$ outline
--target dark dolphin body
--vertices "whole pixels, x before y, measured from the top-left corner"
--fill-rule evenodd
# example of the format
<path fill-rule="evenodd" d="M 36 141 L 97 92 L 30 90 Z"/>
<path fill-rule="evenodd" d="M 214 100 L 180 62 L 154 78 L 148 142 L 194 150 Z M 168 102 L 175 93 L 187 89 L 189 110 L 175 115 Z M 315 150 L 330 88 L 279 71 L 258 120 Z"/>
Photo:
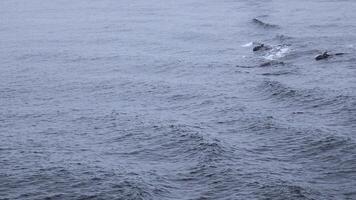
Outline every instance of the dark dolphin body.
<path fill-rule="evenodd" d="M 315 59 L 316 60 L 321 60 L 329 58 L 329 57 L 332 55 L 328 54 L 328 52 L 323 52 L 325 53 L 316 56 Z"/>
<path fill-rule="evenodd" d="M 256 24 L 262 26 L 260 27 L 269 28 L 278 28 L 278 26 L 276 25 L 267 23 L 260 20 L 256 18 L 255 17 L 252 21 Z"/>
<path fill-rule="evenodd" d="M 256 51 L 260 51 L 269 50 L 272 48 L 269 46 L 264 45 L 266 44 L 260 44 L 256 46 L 253 48 L 254 53 Z"/>
<path fill-rule="evenodd" d="M 346 53 L 341 53 L 329 54 L 326 50 L 324 53 L 316 56 L 315 59 L 315 60 L 319 61 L 320 60 L 326 59 L 334 56 L 344 55 Z"/>

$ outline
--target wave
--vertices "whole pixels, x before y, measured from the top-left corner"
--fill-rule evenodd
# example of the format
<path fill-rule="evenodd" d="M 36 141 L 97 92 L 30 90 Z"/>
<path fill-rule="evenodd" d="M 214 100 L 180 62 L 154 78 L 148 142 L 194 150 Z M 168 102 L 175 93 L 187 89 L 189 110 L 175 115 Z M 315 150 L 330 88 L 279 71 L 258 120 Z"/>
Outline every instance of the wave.
<path fill-rule="evenodd" d="M 145 130 L 145 134 L 140 134 L 139 130 L 129 132 L 137 132 L 134 134 L 125 134 L 122 136 L 113 138 L 109 141 L 114 145 L 125 144 L 126 148 L 119 151 L 111 152 L 114 154 L 119 154 L 130 157 L 138 158 L 144 160 L 151 160 L 155 161 L 160 160 L 165 160 L 174 162 L 177 160 L 197 161 L 202 160 L 210 160 L 219 159 L 223 157 L 227 150 L 225 148 L 218 139 L 211 138 L 209 134 L 204 134 L 199 127 L 194 127 L 186 125 L 159 125 L 142 127 L 142 130 Z M 128 145 L 126 141 L 132 141 Z"/>
<path fill-rule="evenodd" d="M 314 92 L 311 90 L 299 90 L 286 86 L 281 83 L 277 81 L 264 81 L 257 89 L 262 92 L 263 95 L 269 99 L 275 99 L 277 100 L 291 102 L 291 103 L 296 102 L 300 102 L 305 103 L 320 99 L 317 97 L 314 98 L 312 94 Z"/>
<path fill-rule="evenodd" d="M 350 109 L 350 107 L 345 108 L 345 105 L 348 105 L 350 103 L 355 102 L 355 100 L 352 96 L 342 95 L 337 95 L 335 96 L 329 95 L 320 89 L 316 88 L 312 89 L 303 89 L 290 87 L 285 85 L 280 82 L 276 81 L 265 81 L 256 88 L 262 95 L 268 99 L 272 99 L 276 100 L 290 104 L 300 105 L 306 108 L 323 108 L 328 107 L 332 110 L 332 108 L 337 109 Z"/>
<path fill-rule="evenodd" d="M 316 198 L 321 196 L 322 194 L 306 186 L 305 185 L 301 186 L 283 181 L 279 181 L 282 183 L 267 183 L 259 187 L 259 188 L 256 193 L 262 198 L 267 197 L 271 199 L 276 199 L 280 200 L 287 199 L 295 199 L 313 200 Z"/>
<path fill-rule="evenodd" d="M 297 74 L 296 70 L 278 70 L 280 71 L 270 72 L 263 73 L 260 75 L 267 76 L 278 76 L 291 75 L 295 75 Z"/>
<path fill-rule="evenodd" d="M 280 61 L 279 63 L 279 61 L 271 60 L 272 61 L 265 62 L 259 65 L 259 67 L 269 67 L 274 66 L 278 66 L 282 65 L 281 66 L 285 65 L 285 63 Z"/>
<path fill-rule="evenodd" d="M 283 43 L 290 40 L 295 39 L 292 37 L 287 35 L 281 34 L 277 34 L 274 38 L 274 40 L 276 40 L 280 42 L 284 42 Z"/>
<path fill-rule="evenodd" d="M 318 137 L 313 140 L 310 141 L 302 148 L 304 153 L 310 155 L 320 156 L 325 155 L 329 156 L 332 155 L 329 151 L 343 151 L 344 153 L 348 152 L 351 153 L 355 151 L 356 149 L 356 144 L 350 139 L 351 138 L 332 135 L 327 135 L 329 136 L 322 137 Z"/>

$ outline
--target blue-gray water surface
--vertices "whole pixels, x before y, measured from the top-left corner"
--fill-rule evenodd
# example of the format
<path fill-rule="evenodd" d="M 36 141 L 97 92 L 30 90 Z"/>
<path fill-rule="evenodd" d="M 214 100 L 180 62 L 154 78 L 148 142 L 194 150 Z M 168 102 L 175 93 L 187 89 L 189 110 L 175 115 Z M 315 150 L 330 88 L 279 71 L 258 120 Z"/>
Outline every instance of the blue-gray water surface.
<path fill-rule="evenodd" d="M 0 200 L 7 200 L 73 200 L 87 199 L 148 200 L 204 200 L 258 200 L 265 199 L 290 200 L 311 199 L 320 200 L 356 200 L 356 1 L 352 0 L 152 0 L 75 0 L 0 0 Z M 345 54 L 318 61 L 313 58 L 324 51 Z M 269 45 L 272 49 L 254 53 L 251 48 L 259 42 Z"/>

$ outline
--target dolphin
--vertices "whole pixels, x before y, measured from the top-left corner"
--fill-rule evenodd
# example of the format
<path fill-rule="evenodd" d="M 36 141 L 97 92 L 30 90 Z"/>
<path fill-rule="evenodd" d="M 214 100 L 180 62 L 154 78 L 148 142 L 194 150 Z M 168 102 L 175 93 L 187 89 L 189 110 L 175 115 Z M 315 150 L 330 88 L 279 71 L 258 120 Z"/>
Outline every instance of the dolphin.
<path fill-rule="evenodd" d="M 326 59 L 331 57 L 336 56 L 344 55 L 346 53 L 340 53 L 330 54 L 326 51 L 324 52 L 323 53 L 316 56 L 315 59 L 315 60 L 319 61 L 320 60 Z"/>
<path fill-rule="evenodd" d="M 315 60 L 319 61 L 317 60 L 321 60 L 329 58 L 331 56 L 326 50 L 325 52 L 321 54 L 316 56 L 315 59 Z"/>
<path fill-rule="evenodd" d="M 253 48 L 253 50 L 254 52 L 259 51 L 263 51 L 273 49 L 269 46 L 264 45 L 266 44 L 260 44 L 256 46 Z"/>

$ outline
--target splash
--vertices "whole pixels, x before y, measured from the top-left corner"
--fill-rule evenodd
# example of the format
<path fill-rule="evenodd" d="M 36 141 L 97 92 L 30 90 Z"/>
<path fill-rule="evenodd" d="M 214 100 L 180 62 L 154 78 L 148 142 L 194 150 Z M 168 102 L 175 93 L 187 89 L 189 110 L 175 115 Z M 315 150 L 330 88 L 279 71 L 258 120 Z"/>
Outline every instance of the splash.
<path fill-rule="evenodd" d="M 244 47 L 249 47 L 253 46 L 254 42 L 251 42 L 247 43 L 243 45 L 240 46 Z"/>
<path fill-rule="evenodd" d="M 279 47 L 275 47 L 265 56 L 264 57 L 265 59 L 270 60 L 274 60 L 279 59 L 283 57 L 289 52 L 290 52 L 290 48 L 283 46 L 277 46 Z"/>

